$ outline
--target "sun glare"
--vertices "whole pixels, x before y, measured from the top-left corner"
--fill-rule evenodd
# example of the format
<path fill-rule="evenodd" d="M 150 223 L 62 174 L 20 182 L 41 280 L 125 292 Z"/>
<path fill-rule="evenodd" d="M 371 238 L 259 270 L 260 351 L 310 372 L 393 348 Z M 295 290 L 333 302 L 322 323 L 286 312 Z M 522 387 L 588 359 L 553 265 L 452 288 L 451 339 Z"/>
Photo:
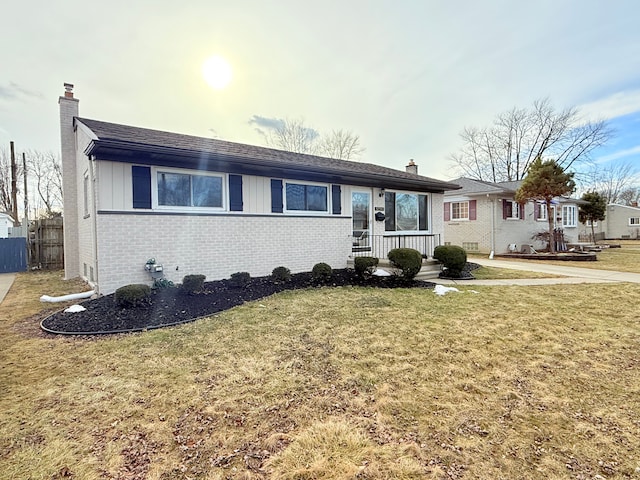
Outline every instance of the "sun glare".
<path fill-rule="evenodd" d="M 222 57 L 216 55 L 208 58 L 202 65 L 202 74 L 204 79 L 211 88 L 218 89 L 223 89 L 228 85 L 232 78 L 232 69 L 228 62 Z"/>

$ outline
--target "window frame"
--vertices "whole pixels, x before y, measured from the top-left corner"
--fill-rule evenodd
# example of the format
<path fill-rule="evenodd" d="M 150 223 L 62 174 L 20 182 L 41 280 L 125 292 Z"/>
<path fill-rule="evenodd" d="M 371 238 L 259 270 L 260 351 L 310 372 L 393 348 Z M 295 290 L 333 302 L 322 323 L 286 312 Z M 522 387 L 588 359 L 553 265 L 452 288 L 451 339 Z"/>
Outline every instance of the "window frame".
<path fill-rule="evenodd" d="M 514 200 L 505 199 L 503 205 L 505 207 L 508 203 L 511 207 L 511 215 L 509 216 L 508 217 L 505 213 L 505 220 L 520 220 L 520 204 L 519 204 Z M 514 213 L 515 211 L 515 215 L 514 217 Z"/>
<path fill-rule="evenodd" d="M 470 221 L 470 204 L 469 200 L 464 200 L 462 201 L 451 201 L 449 206 L 450 212 L 450 221 Z M 454 216 L 454 205 L 460 205 L 465 203 L 466 207 L 466 217 L 458 217 Z"/>
<path fill-rule="evenodd" d="M 224 212 L 228 211 L 229 194 L 228 187 L 228 175 L 224 173 L 197 170 L 166 167 L 152 167 L 151 178 L 152 187 L 151 191 L 152 195 L 152 208 L 159 210 L 191 212 Z M 181 205 L 161 205 L 159 202 L 159 174 L 163 173 L 185 175 L 192 177 L 212 177 L 221 179 L 221 206 L 207 206 Z M 193 203 L 193 183 L 190 178 L 189 185 L 191 186 L 190 197 L 190 202 Z"/>
<path fill-rule="evenodd" d="M 431 193 L 426 193 L 395 190 L 387 190 L 385 193 L 385 216 L 384 235 L 405 235 L 430 234 L 432 230 L 433 217 L 432 210 L 433 201 Z M 417 230 L 398 230 L 397 211 L 397 199 L 398 195 L 412 195 L 416 196 L 417 210 L 416 224 Z M 388 225 L 387 221 L 390 213 L 387 208 L 387 195 L 394 195 L 393 217 L 393 230 L 387 229 Z M 420 229 L 421 218 L 420 217 L 421 210 L 420 205 L 420 197 L 423 197 L 426 204 L 424 209 L 426 228 L 423 230 Z"/>
<path fill-rule="evenodd" d="M 562 228 L 574 228 L 578 226 L 578 211 L 577 206 L 573 205 L 562 205 Z M 573 213 L 568 214 L 569 210 Z M 568 220 L 572 221 L 570 224 Z"/>
<path fill-rule="evenodd" d="M 283 188 L 282 186 L 283 194 L 283 209 L 284 213 L 300 215 L 331 215 L 331 191 L 330 184 L 326 183 L 304 181 L 288 180 L 283 180 Z M 320 187 L 324 188 L 326 193 L 325 198 L 325 210 L 312 210 L 290 209 L 288 205 L 287 192 L 287 187 L 290 185 L 300 185 L 305 186 Z"/>
<path fill-rule="evenodd" d="M 640 217 L 629 217 L 628 224 L 628 226 L 635 227 L 639 227 L 640 225 Z"/>

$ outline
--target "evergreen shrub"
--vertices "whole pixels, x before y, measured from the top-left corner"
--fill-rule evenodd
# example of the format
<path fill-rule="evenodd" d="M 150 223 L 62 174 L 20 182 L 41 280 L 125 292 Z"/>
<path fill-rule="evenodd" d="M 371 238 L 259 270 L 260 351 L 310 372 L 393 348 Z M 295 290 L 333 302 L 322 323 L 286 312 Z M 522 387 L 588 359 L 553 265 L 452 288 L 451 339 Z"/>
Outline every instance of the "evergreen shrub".
<path fill-rule="evenodd" d="M 359 257 L 354 257 L 354 267 L 356 274 L 362 277 L 372 275 L 375 271 L 379 263 L 379 259 L 375 257 L 369 256 L 363 256 Z"/>
<path fill-rule="evenodd" d="M 186 292 L 191 294 L 199 292 L 203 290 L 205 277 L 207 276 L 200 274 L 185 275 L 182 282 L 182 289 Z"/>
<path fill-rule="evenodd" d="M 326 263 L 321 262 L 314 265 L 312 269 L 312 275 L 314 279 L 322 281 L 329 281 L 332 276 L 332 268 Z"/>
<path fill-rule="evenodd" d="M 148 285 L 142 284 L 130 284 L 119 288 L 115 292 L 114 298 L 117 305 L 122 308 L 131 308 L 145 305 L 150 303 L 151 289 Z"/>
<path fill-rule="evenodd" d="M 393 266 L 401 271 L 401 277 L 406 280 L 412 280 L 419 272 L 422 266 L 422 256 L 420 252 L 414 249 L 408 248 L 398 248 L 389 251 L 388 257 Z"/>
<path fill-rule="evenodd" d="M 442 263 L 445 269 L 445 273 L 447 277 L 456 278 L 460 278 L 467 262 L 467 256 L 466 252 L 462 247 L 454 245 L 442 245 L 444 246 L 439 246 L 434 249 L 434 258 Z"/>

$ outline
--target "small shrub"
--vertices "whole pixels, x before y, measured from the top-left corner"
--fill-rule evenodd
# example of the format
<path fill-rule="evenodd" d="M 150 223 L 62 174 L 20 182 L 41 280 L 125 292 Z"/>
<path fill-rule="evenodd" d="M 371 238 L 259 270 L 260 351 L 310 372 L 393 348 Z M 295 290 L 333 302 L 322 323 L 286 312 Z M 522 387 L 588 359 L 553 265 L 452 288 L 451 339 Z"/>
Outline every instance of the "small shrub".
<path fill-rule="evenodd" d="M 237 272 L 230 275 L 230 282 L 233 287 L 239 288 L 244 287 L 248 285 L 251 279 L 250 272 Z"/>
<path fill-rule="evenodd" d="M 314 279 L 321 281 L 329 281 L 332 276 L 332 268 L 326 263 L 321 262 L 314 265 L 312 269 L 312 275 Z"/>
<path fill-rule="evenodd" d="M 151 289 L 148 285 L 142 284 L 129 284 L 117 289 L 114 296 L 117 305 L 122 308 L 129 308 L 141 306 L 150 303 Z"/>
<path fill-rule="evenodd" d="M 407 248 L 398 248 L 390 251 L 389 250 L 388 257 L 394 267 L 401 271 L 401 277 L 406 280 L 412 280 L 419 272 L 422 266 L 422 256 L 418 250 Z"/>
<path fill-rule="evenodd" d="M 439 246 L 434 249 L 434 258 L 442 263 L 446 271 L 446 276 L 453 278 L 460 278 L 467 261 L 467 256 L 466 252 L 462 247 L 453 245 L 446 245 L 442 246 Z"/>
<path fill-rule="evenodd" d="M 375 257 L 367 256 L 360 257 L 355 257 L 354 262 L 354 267 L 356 274 L 362 277 L 372 275 L 375 271 L 379 263 L 379 259 Z"/>
<path fill-rule="evenodd" d="M 283 266 L 280 266 L 273 269 L 271 276 L 272 280 L 276 282 L 287 282 L 291 280 L 291 273 L 289 269 Z"/>
<path fill-rule="evenodd" d="M 201 274 L 185 275 L 182 282 L 182 289 L 186 292 L 191 294 L 199 292 L 203 289 L 204 283 L 206 276 Z"/>

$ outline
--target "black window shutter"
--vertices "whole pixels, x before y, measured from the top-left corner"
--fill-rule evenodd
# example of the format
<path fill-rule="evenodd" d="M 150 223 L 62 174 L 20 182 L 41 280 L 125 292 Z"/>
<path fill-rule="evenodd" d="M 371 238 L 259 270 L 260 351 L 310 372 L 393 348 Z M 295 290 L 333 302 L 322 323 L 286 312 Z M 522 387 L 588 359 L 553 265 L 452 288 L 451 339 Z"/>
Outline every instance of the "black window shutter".
<path fill-rule="evenodd" d="M 271 179 L 271 193 L 272 213 L 283 213 L 283 191 L 282 180 L 275 179 Z"/>
<path fill-rule="evenodd" d="M 150 167 L 138 166 L 132 166 L 133 201 L 133 208 L 144 209 L 151 209 L 151 172 Z"/>
<path fill-rule="evenodd" d="M 242 176 L 230 174 L 229 177 L 229 197 L 230 203 L 229 207 L 231 211 L 243 211 L 243 191 L 242 189 L 243 185 Z"/>
<path fill-rule="evenodd" d="M 341 215 L 341 185 L 332 185 L 332 213 L 336 215 Z"/>

